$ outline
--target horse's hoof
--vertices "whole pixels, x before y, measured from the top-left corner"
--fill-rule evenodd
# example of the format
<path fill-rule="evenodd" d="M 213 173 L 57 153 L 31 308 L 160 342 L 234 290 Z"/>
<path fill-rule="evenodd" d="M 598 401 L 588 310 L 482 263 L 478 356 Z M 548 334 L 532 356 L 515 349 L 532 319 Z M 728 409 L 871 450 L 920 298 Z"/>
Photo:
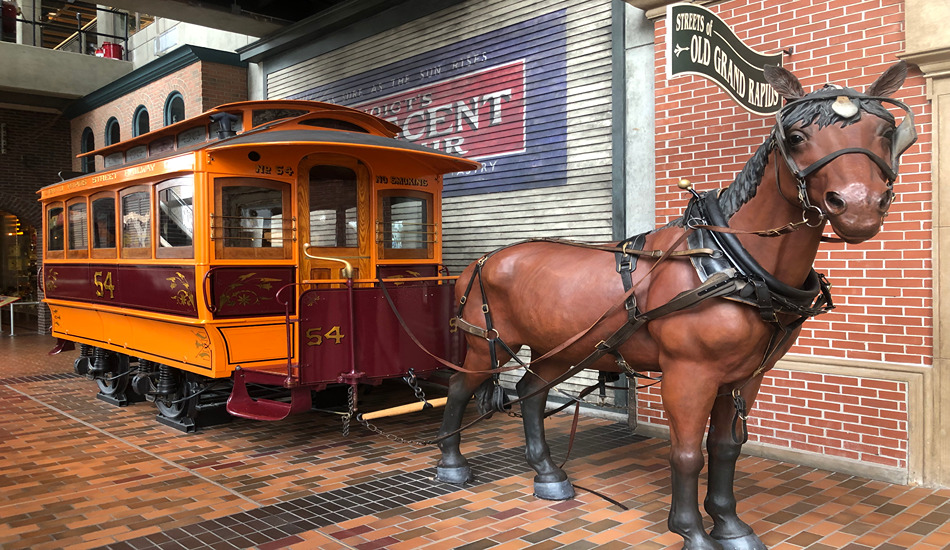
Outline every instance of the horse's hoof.
<path fill-rule="evenodd" d="M 753 533 L 745 536 L 734 538 L 715 539 L 722 546 L 724 550 L 767 550 L 767 548 L 761 540 Z"/>
<path fill-rule="evenodd" d="M 534 482 L 534 495 L 539 498 L 547 500 L 552 500 L 559 501 L 572 499 L 575 495 L 573 487 L 569 480 L 565 480 L 558 482 Z"/>
<path fill-rule="evenodd" d="M 437 466 L 436 480 L 452 484 L 461 485 L 471 481 L 473 478 L 471 468 L 468 466 L 454 467 L 447 467 Z"/>

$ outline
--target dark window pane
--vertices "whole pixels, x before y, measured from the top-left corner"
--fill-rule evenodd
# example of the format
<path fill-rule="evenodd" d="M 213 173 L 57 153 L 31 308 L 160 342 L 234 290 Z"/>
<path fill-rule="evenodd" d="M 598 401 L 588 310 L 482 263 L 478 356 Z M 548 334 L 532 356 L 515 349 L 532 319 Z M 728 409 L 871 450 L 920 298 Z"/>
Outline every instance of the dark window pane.
<path fill-rule="evenodd" d="M 116 244 L 116 233 L 115 200 L 111 197 L 95 199 L 92 204 L 93 234 L 93 249 L 115 248 Z"/>
<path fill-rule="evenodd" d="M 47 212 L 47 250 L 54 251 L 60 251 L 64 250 L 64 209 L 61 207 L 50 207 Z"/>

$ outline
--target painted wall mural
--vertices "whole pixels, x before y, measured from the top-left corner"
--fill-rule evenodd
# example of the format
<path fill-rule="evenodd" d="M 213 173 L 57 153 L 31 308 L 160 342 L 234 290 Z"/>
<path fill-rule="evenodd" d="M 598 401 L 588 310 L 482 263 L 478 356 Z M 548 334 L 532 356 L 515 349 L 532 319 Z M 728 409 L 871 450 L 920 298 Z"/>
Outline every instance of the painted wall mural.
<path fill-rule="evenodd" d="M 340 104 L 360 109 L 395 123 L 404 129 L 399 138 L 480 161 L 484 164 L 480 170 L 445 176 L 444 197 L 555 186 L 566 183 L 566 138 L 568 109 L 566 95 L 566 12 L 560 10 L 473 37 L 362 73 L 313 87 L 292 97 Z"/>

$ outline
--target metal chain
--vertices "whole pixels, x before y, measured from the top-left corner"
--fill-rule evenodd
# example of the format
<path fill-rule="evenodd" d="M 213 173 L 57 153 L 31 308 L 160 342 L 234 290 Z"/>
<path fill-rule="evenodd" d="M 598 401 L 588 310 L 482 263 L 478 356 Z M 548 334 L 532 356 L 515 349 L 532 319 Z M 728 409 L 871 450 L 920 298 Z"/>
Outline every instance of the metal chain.
<path fill-rule="evenodd" d="M 403 379 L 410 387 L 413 391 L 416 398 L 420 401 L 428 405 L 428 403 L 423 389 L 419 386 L 414 370 L 410 368 L 406 377 L 403 377 Z"/>
<path fill-rule="evenodd" d="M 414 440 L 407 439 L 394 434 L 385 432 L 368 421 L 363 419 L 361 415 L 357 415 L 356 417 L 359 423 L 363 425 L 365 428 L 394 442 L 404 444 L 415 447 L 423 447 L 432 445 L 433 443 L 428 441 Z"/>
<path fill-rule="evenodd" d="M 348 386 L 348 412 L 341 416 L 342 422 L 342 433 L 343 437 L 348 437 L 350 432 L 350 422 L 355 413 L 355 407 L 356 387 L 352 384 Z"/>

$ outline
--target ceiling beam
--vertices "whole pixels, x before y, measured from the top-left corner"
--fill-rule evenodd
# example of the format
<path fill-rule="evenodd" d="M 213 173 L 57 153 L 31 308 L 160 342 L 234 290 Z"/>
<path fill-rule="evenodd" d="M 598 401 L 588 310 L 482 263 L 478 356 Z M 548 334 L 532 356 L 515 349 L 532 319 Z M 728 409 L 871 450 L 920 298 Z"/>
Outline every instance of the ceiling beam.
<path fill-rule="evenodd" d="M 145 0 L 109 0 L 108 5 L 133 13 L 138 12 L 215 29 L 257 37 L 261 37 L 285 27 L 289 22 L 241 10 L 237 13 L 209 3 L 175 0 L 160 2 Z"/>

